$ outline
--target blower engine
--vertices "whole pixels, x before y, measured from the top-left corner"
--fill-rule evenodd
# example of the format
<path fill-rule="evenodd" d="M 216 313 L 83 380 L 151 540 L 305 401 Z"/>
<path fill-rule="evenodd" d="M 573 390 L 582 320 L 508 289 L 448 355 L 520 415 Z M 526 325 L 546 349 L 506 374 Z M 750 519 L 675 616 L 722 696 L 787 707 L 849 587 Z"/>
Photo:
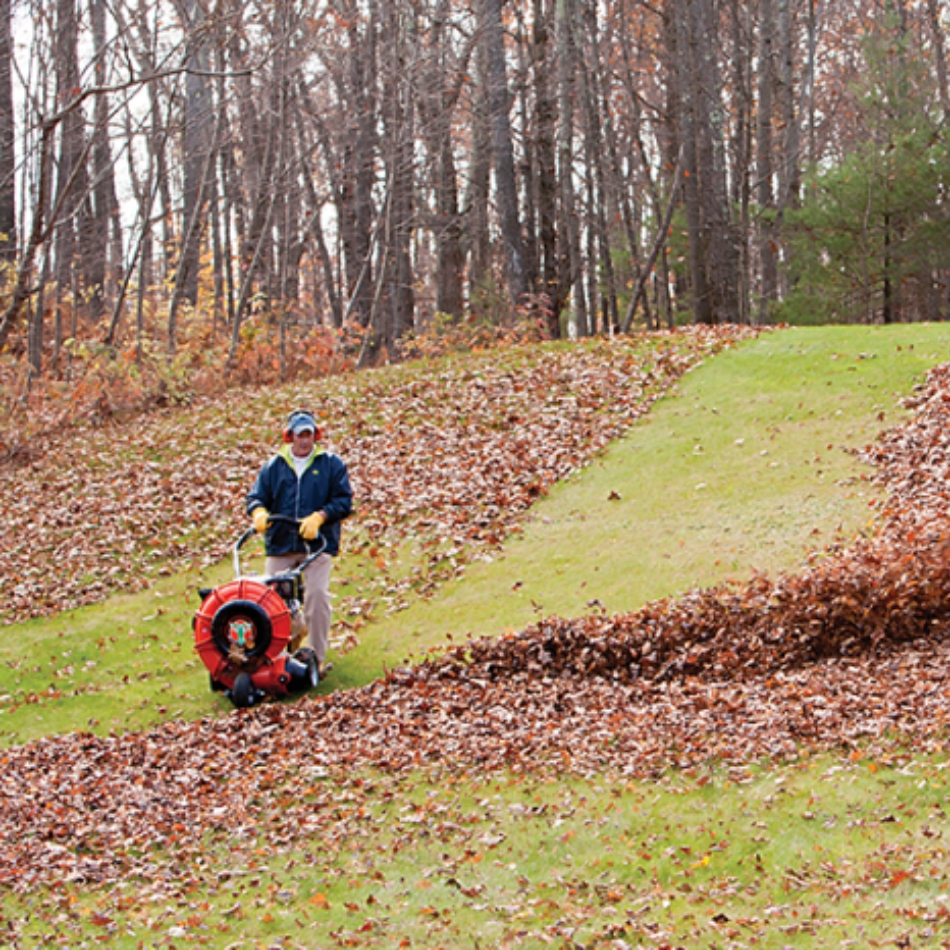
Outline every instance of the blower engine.
<path fill-rule="evenodd" d="M 251 707 L 268 697 L 280 697 L 314 688 L 319 681 L 317 661 L 313 651 L 299 646 L 306 632 L 302 609 L 304 593 L 303 571 L 324 549 L 323 539 L 316 550 L 310 548 L 306 559 L 293 570 L 270 576 L 241 576 L 240 548 L 256 533 L 252 527 L 243 534 L 234 547 L 235 579 L 217 588 L 201 590 L 202 603 L 193 620 L 195 649 L 209 672 L 212 689 L 225 692 L 237 708 Z M 283 520 L 296 524 L 296 520 L 274 515 L 271 520 Z"/>

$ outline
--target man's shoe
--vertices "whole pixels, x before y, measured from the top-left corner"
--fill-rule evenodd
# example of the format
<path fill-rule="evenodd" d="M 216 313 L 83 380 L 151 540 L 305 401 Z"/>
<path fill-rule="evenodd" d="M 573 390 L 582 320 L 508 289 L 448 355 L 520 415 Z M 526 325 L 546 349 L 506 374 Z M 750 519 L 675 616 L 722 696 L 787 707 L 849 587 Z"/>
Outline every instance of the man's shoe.
<path fill-rule="evenodd" d="M 319 665 L 319 679 L 322 681 L 333 669 L 333 662 L 325 662 Z"/>

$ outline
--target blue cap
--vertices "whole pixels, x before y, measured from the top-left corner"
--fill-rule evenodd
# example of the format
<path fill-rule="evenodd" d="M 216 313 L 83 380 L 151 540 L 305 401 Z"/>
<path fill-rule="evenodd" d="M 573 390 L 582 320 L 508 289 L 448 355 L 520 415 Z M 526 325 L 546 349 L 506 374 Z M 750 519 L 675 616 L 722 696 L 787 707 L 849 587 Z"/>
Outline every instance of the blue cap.
<path fill-rule="evenodd" d="M 314 417 L 308 412 L 303 411 L 299 411 L 292 414 L 288 422 L 288 427 L 289 431 L 295 434 L 308 430 L 316 433 L 317 427 Z"/>

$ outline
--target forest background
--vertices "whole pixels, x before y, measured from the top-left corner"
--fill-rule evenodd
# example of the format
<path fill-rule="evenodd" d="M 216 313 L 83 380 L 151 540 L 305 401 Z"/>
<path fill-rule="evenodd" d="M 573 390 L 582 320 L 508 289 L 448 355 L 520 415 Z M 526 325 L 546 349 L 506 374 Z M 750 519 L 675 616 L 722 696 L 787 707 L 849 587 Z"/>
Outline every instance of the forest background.
<path fill-rule="evenodd" d="M 417 353 L 434 335 L 469 347 L 484 337 L 577 337 L 689 323 L 888 322 L 943 319 L 949 310 L 947 8 L 941 0 L 669 0 L 665 2 L 386 0 L 294 3 L 0 0 L 0 382 L 4 406 L 0 453 L 8 459 L 28 450 L 30 433 L 66 420 L 120 415 L 232 384 L 320 374 Z"/>

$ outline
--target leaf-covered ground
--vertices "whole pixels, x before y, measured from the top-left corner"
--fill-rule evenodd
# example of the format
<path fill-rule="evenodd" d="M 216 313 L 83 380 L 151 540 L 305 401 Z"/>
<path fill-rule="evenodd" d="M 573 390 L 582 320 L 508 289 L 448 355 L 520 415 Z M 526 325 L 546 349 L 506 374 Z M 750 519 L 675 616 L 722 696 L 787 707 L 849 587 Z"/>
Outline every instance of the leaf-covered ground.
<path fill-rule="evenodd" d="M 500 769 L 652 776 L 667 768 L 720 760 L 739 769 L 754 761 L 849 744 L 883 758 L 911 742 L 918 753 L 945 747 L 950 703 L 948 620 L 950 616 L 950 531 L 946 487 L 950 478 L 950 364 L 937 368 L 915 400 L 916 416 L 868 451 L 888 494 L 874 538 L 822 555 L 801 575 L 764 578 L 656 603 L 628 615 L 548 621 L 500 641 L 478 641 L 359 689 L 241 712 L 219 720 L 169 724 L 143 734 L 98 738 L 80 733 L 9 750 L 0 755 L 0 883 L 21 891 L 52 880 L 112 881 L 134 872 L 160 877 L 163 862 L 175 863 L 213 840 L 242 840 L 262 825 L 280 847 L 312 836 L 332 807 L 332 799 L 287 794 L 310 786 L 318 775 L 365 767 L 489 772 Z"/>
<path fill-rule="evenodd" d="M 0 621 L 7 624 L 102 600 L 115 591 L 143 589 L 160 575 L 219 560 L 247 524 L 243 501 L 260 465 L 278 443 L 288 407 L 307 403 L 326 421 L 330 446 L 348 461 L 357 498 L 359 515 L 348 531 L 348 551 L 372 557 L 376 589 L 391 598 L 406 596 L 408 580 L 388 576 L 387 550 L 409 540 L 428 554 L 423 576 L 411 579 L 421 594 L 487 547 L 498 546 L 515 527 L 526 509 L 554 482 L 579 468 L 627 428 L 687 370 L 712 353 L 755 331 L 729 327 L 699 329 L 574 346 L 501 349 L 461 361 L 446 359 L 393 372 L 352 374 L 285 391 L 239 392 L 196 402 L 188 412 L 172 410 L 102 427 L 69 428 L 33 441 L 26 465 L 6 469 L 0 484 L 0 503 L 11 544 L 0 547 Z"/>

